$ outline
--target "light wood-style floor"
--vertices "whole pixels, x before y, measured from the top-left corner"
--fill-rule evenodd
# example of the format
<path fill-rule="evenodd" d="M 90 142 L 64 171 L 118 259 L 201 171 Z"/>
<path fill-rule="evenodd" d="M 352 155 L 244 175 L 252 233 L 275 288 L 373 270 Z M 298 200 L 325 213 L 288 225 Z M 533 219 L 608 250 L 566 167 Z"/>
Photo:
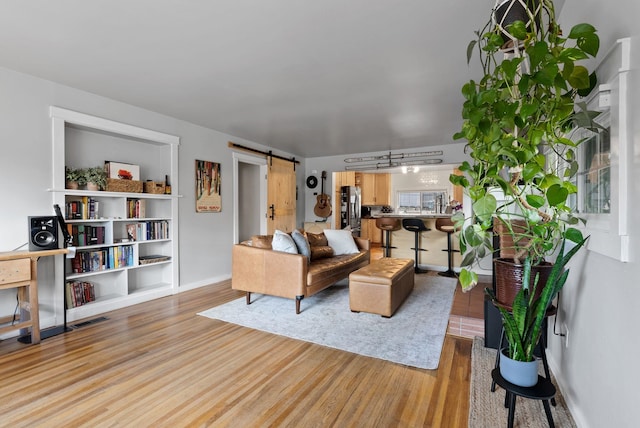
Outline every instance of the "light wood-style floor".
<path fill-rule="evenodd" d="M 45 340 L 40 345 L 24 345 L 12 339 L 0 343 L 0 425 L 16 427 L 75 427 L 79 426 L 172 427 L 198 426 L 235 427 L 466 427 L 468 417 L 471 340 L 446 336 L 439 368 L 435 370 L 421 370 L 273 335 L 196 315 L 200 311 L 242 296 L 230 288 L 230 281 L 209 286 L 108 313 L 108 320 L 91 324 Z"/>

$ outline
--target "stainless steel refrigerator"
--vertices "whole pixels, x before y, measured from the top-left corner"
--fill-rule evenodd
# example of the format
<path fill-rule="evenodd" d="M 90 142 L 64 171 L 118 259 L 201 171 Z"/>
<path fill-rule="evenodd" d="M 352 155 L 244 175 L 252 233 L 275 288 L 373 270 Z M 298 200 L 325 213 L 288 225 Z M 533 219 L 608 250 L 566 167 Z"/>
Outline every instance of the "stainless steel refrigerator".
<path fill-rule="evenodd" d="M 352 186 L 343 186 L 341 189 L 341 204 L 340 208 L 341 222 L 341 229 L 350 226 L 352 230 L 352 234 L 355 236 L 360 236 L 361 226 L 361 201 L 360 188 Z"/>

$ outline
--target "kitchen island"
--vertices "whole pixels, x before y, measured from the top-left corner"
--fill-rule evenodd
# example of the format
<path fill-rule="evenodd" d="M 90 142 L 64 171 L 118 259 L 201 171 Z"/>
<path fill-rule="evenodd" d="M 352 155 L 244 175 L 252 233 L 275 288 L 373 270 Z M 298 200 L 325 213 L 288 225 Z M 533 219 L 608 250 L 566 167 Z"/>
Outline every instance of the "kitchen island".
<path fill-rule="evenodd" d="M 448 266 L 447 241 L 447 233 L 437 230 L 435 225 L 438 218 L 449 218 L 452 214 L 438 214 L 434 213 L 418 214 L 397 214 L 393 213 L 380 215 L 375 217 L 383 217 L 398 218 L 401 223 L 403 218 L 418 218 L 422 220 L 429 231 L 420 232 L 420 247 L 428 251 L 419 251 L 418 258 L 418 263 L 421 268 L 431 270 L 442 271 L 446 271 Z M 415 253 L 413 249 L 415 236 L 413 232 L 408 231 L 401 227 L 399 230 L 391 232 L 391 244 L 394 248 L 391 251 L 391 257 L 398 258 L 404 258 L 415 259 Z M 461 256 L 459 252 L 454 252 L 453 267 L 456 272 L 459 271 Z M 457 233 L 452 236 L 453 249 L 459 249 Z"/>

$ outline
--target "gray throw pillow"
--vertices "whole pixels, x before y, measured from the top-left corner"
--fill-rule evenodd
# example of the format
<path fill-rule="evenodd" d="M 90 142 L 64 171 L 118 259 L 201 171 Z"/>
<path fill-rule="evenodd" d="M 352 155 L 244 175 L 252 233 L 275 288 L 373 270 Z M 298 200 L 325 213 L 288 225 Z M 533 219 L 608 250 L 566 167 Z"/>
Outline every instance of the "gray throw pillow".
<path fill-rule="evenodd" d="M 307 257 L 310 262 L 311 251 L 309 243 L 305 235 L 296 229 L 292 232 L 291 236 L 295 243 L 299 254 Z"/>

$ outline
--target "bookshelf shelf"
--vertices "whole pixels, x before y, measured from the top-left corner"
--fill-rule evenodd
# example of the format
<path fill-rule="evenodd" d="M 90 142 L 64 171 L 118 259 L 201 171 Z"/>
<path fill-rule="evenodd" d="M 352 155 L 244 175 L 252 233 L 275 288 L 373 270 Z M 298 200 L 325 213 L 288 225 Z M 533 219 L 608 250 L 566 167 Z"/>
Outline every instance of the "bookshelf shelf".
<path fill-rule="evenodd" d="M 157 180 L 168 175 L 171 179 L 173 192 L 178 190 L 178 153 L 179 137 L 56 107 L 51 107 L 53 146 L 52 186 L 48 190 L 52 195 L 54 203 L 62 207 L 68 229 L 74 239 L 75 259 L 64 259 L 66 278 L 57 280 L 55 295 L 64 296 L 66 301 L 54 305 L 56 318 L 62 318 L 65 310 L 69 322 L 172 294 L 178 290 L 178 201 L 180 194 L 165 194 L 78 190 L 66 189 L 64 179 L 65 166 L 80 168 L 103 164 L 107 160 L 140 165 L 140 180 Z M 88 296 L 95 300 L 82 303 L 78 306 L 69 303 L 68 283 L 87 282 L 91 284 Z M 164 256 L 167 260 L 142 265 L 139 259 L 155 255 Z M 120 158 L 113 159 L 116 152 Z"/>

